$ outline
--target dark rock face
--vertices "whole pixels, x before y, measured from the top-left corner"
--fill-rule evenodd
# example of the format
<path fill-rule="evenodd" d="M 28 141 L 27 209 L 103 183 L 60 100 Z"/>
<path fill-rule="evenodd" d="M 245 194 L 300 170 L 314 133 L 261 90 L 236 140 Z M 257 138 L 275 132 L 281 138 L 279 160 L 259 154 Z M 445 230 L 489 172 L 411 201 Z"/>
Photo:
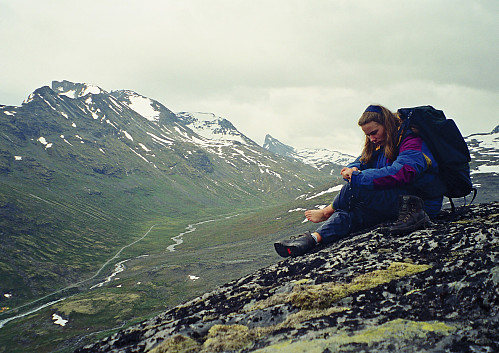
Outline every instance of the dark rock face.
<path fill-rule="evenodd" d="M 499 202 L 472 206 L 466 214 L 458 216 L 445 213 L 428 229 L 397 237 L 389 236 L 381 227 L 356 235 L 300 258 L 285 260 L 228 284 L 171 310 L 155 318 L 120 332 L 91 346 L 80 348 L 81 352 L 288 352 L 499 352 L 499 254 Z"/>

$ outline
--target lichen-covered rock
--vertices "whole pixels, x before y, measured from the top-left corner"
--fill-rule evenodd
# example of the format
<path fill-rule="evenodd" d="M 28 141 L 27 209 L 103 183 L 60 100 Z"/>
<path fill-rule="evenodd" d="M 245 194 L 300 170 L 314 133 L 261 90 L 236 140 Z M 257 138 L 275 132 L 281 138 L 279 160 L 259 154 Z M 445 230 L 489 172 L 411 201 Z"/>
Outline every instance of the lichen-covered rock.
<path fill-rule="evenodd" d="M 391 236 L 380 227 L 355 235 L 300 258 L 288 259 L 227 284 L 213 291 L 175 308 L 153 319 L 127 329 L 92 345 L 81 348 L 79 352 L 313 352 L 499 352 L 499 235 L 499 202 L 472 206 L 466 214 L 456 217 L 448 212 L 434 222 L 431 228 L 402 236 Z"/>

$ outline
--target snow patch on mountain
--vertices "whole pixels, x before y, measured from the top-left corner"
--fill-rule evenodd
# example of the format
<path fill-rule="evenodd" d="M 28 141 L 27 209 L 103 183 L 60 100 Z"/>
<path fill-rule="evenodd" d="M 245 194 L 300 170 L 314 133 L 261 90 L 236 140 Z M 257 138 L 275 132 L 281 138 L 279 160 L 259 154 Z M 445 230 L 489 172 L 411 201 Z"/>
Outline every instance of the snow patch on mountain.
<path fill-rule="evenodd" d="M 344 166 L 354 161 L 356 157 L 337 151 L 323 148 L 321 149 L 297 149 L 288 145 L 286 145 L 269 135 L 267 135 L 264 142 L 263 147 L 271 152 L 296 159 L 317 169 L 322 170 L 327 168 L 331 168 L 331 173 L 339 173 L 339 171 L 335 171 L 335 166 Z"/>
<path fill-rule="evenodd" d="M 154 101 L 135 92 L 131 91 L 121 91 L 121 93 L 125 95 L 129 103 L 128 106 L 133 110 L 148 120 L 154 122 L 158 122 L 160 117 L 160 110 L 157 106 Z"/>
<path fill-rule="evenodd" d="M 81 98 L 79 97 L 84 97 L 91 94 L 97 94 L 108 93 L 96 85 L 84 83 L 77 84 L 67 81 L 52 81 L 52 89 L 56 92 L 61 96 L 66 96 L 72 99 Z"/>
<path fill-rule="evenodd" d="M 177 113 L 177 117 L 183 121 L 185 125 L 201 137 L 208 140 L 223 141 L 235 141 L 244 145 L 248 144 L 247 140 L 244 137 L 229 121 L 223 118 L 219 117 L 212 113 L 207 113 L 197 112 L 193 113 L 181 112 Z"/>
<path fill-rule="evenodd" d="M 54 323 L 54 324 L 62 326 L 66 326 L 66 325 L 69 321 L 65 319 L 59 315 L 53 312 L 52 319 Z"/>
<path fill-rule="evenodd" d="M 80 92 L 78 96 L 81 97 L 85 96 L 89 94 L 100 94 L 105 92 L 100 88 L 98 86 L 92 85 L 86 85 L 84 89 Z"/>
<path fill-rule="evenodd" d="M 171 145 L 174 143 L 174 140 L 172 140 L 166 137 L 159 137 L 156 135 L 150 132 L 147 132 L 147 133 L 152 139 L 155 142 L 166 147 L 166 146 Z"/>
<path fill-rule="evenodd" d="M 469 136 L 465 139 L 469 147 L 470 153 L 479 153 L 483 155 L 492 155 L 496 156 L 499 155 L 499 132 L 494 132 L 487 134 L 474 134 Z"/>
<path fill-rule="evenodd" d="M 485 134 L 474 134 L 467 137 L 465 139 L 469 149 L 472 160 L 471 167 L 471 172 L 472 176 L 476 176 L 478 174 L 484 174 L 499 175 L 499 164 L 498 160 L 499 154 L 499 129 L 495 128 L 491 133 Z"/>
<path fill-rule="evenodd" d="M 295 149 L 295 158 L 302 160 L 305 163 L 313 166 L 318 169 L 322 169 L 331 163 L 337 164 L 343 166 L 345 166 L 355 160 L 355 157 L 345 154 L 341 152 L 327 149 Z"/>
<path fill-rule="evenodd" d="M 42 137 L 39 137 L 37 141 L 41 143 L 41 144 L 45 146 L 45 149 L 51 148 L 53 145 L 53 143 L 49 143 L 45 138 L 46 137 L 40 136 Z"/>
<path fill-rule="evenodd" d="M 478 174 L 483 173 L 487 174 L 488 173 L 492 173 L 496 175 L 499 175 L 499 165 L 482 165 L 480 166 L 479 166 L 474 170 L 471 171 L 471 174 Z"/>
<path fill-rule="evenodd" d="M 311 193 L 303 194 L 299 196 L 296 198 L 297 200 L 302 199 L 309 200 L 328 194 L 332 193 L 339 192 L 344 185 L 343 182 L 342 184 L 336 185 L 326 190 L 315 192 L 317 193 Z"/>
<path fill-rule="evenodd" d="M 342 188 L 344 185 L 345 184 L 341 184 L 332 187 L 326 190 L 313 195 L 305 198 L 307 199 L 305 200 L 310 200 L 318 197 L 323 195 L 335 192 L 339 192 Z"/>

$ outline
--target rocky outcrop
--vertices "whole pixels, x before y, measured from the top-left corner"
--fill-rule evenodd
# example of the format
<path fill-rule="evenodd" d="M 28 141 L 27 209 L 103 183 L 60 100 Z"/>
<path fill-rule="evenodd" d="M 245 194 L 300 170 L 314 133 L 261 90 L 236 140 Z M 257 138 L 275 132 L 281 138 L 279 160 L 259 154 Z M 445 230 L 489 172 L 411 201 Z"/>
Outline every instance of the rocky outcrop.
<path fill-rule="evenodd" d="M 301 352 L 499 352 L 499 283 L 498 244 L 499 202 L 472 206 L 466 214 L 458 216 L 446 212 L 428 229 L 401 236 L 391 236 L 380 227 L 355 235 L 301 258 L 287 259 L 223 286 L 214 291 L 172 309 L 157 317 L 117 333 L 110 337 L 78 351 L 87 352 Z"/>

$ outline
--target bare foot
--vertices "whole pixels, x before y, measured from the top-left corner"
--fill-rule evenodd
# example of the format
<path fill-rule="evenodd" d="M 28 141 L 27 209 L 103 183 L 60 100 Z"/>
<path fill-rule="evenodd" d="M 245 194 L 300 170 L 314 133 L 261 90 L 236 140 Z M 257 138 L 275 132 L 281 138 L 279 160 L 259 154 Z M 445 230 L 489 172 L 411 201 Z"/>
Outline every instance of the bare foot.
<path fill-rule="evenodd" d="M 329 216 L 326 216 L 323 209 L 318 209 L 320 210 L 309 210 L 305 211 L 305 215 L 307 219 L 308 220 L 315 223 L 323 222 L 329 218 Z"/>
<path fill-rule="evenodd" d="M 334 210 L 331 205 L 328 205 L 328 206 L 322 209 L 313 210 L 309 210 L 305 211 L 305 215 L 307 219 L 308 220 L 312 222 L 317 223 L 322 222 L 328 219 L 334 212 Z"/>

